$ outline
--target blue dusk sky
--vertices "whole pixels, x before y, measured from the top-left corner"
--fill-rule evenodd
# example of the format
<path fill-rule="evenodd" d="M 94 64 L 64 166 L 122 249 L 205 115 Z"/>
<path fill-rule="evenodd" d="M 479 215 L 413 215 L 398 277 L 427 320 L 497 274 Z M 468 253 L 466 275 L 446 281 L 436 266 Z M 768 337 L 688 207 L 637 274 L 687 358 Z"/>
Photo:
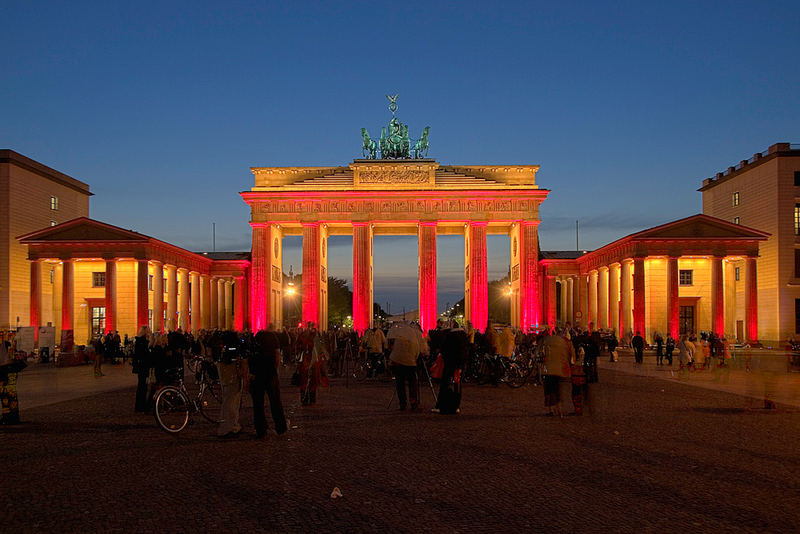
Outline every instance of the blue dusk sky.
<path fill-rule="evenodd" d="M 700 181 L 777 142 L 800 143 L 800 2 L 779 2 L 232 2 L 60 2 L 4 1 L 0 7 L 0 96 L 0 148 L 10 148 L 90 184 L 92 217 L 196 250 L 211 250 L 211 225 L 216 222 L 216 250 L 250 250 L 249 211 L 237 193 L 252 187 L 251 166 L 346 165 L 361 154 L 360 127 L 377 134 L 390 117 L 385 93 L 400 93 L 398 116 L 416 137 L 424 126 L 431 126 L 429 155 L 443 164 L 539 164 L 538 185 L 552 191 L 541 209 L 540 243 L 544 250 L 575 249 L 575 220 L 580 221 L 580 249 L 593 249 L 635 231 L 701 212 Z M 375 243 L 375 299 L 395 312 L 416 309 L 416 238 L 379 237 Z M 439 239 L 439 308 L 463 297 L 463 240 L 448 235 Z M 350 238 L 331 238 L 329 273 L 350 280 L 352 256 Z M 508 269 L 508 237 L 489 237 L 489 279 L 502 277 Z M 286 238 L 284 269 L 300 267 L 300 238 Z"/>

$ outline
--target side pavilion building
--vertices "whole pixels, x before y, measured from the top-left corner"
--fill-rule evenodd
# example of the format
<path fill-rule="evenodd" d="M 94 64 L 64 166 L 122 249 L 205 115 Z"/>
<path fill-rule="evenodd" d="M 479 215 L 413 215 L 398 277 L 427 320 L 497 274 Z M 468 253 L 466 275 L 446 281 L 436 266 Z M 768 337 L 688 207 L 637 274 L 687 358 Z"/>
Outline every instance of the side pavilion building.
<path fill-rule="evenodd" d="M 675 337 L 687 332 L 711 331 L 754 344 L 759 340 L 757 259 L 760 244 L 769 238 L 768 233 L 702 214 L 698 214 L 626 236 L 599 249 L 584 254 L 544 253 L 540 262 L 544 280 L 543 303 L 545 322 L 550 325 L 567 322 L 574 324 L 614 330 L 619 336 L 639 332 L 650 341 L 656 332 Z"/>

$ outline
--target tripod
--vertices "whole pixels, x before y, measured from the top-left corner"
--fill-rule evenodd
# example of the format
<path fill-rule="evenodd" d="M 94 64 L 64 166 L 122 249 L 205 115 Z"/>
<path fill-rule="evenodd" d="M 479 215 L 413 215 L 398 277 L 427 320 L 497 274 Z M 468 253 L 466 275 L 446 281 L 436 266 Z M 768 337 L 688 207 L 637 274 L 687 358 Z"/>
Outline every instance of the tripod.
<path fill-rule="evenodd" d="M 424 361 L 420 355 L 417 359 L 417 365 L 415 371 L 417 375 L 418 379 L 418 391 L 419 389 L 419 371 L 422 367 L 425 376 L 429 385 L 430 390 L 434 400 L 434 403 L 438 402 L 438 399 L 432 381 L 430 374 L 426 365 Z M 396 396 L 396 386 L 392 392 L 392 396 L 387 404 L 386 409 L 390 408 Z M 397 379 L 393 377 L 393 381 Z M 421 397 L 421 393 L 419 396 Z"/>

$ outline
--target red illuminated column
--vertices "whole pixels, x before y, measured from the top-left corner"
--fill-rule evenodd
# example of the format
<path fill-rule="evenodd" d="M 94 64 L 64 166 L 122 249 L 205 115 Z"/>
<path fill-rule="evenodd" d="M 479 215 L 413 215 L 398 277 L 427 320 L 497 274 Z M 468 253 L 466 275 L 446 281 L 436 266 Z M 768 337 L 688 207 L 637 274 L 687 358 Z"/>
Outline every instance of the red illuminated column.
<path fill-rule="evenodd" d="M 137 262 L 137 275 L 136 296 L 137 294 L 136 307 L 137 330 L 143 326 L 149 326 L 149 321 L 148 312 L 149 308 L 148 303 L 148 261 L 145 259 L 139 259 Z"/>
<path fill-rule="evenodd" d="M 268 297 L 270 282 L 269 272 L 270 264 L 269 245 L 268 241 L 269 233 L 268 225 L 261 223 L 251 223 L 252 231 L 250 302 L 250 317 L 252 333 L 267 328 L 269 317 Z"/>
<path fill-rule="evenodd" d="M 177 268 L 173 265 L 166 266 L 167 290 L 168 297 L 167 308 L 167 323 L 164 327 L 168 330 L 177 330 L 177 306 L 178 302 L 177 289 Z"/>
<path fill-rule="evenodd" d="M 580 325 L 585 328 L 588 327 L 589 315 L 588 311 L 589 307 L 588 297 L 589 291 L 589 275 L 583 274 L 578 276 L 577 283 L 579 287 L 580 297 L 579 305 L 578 309 L 580 313 L 581 317 L 579 321 Z"/>
<path fill-rule="evenodd" d="M 202 328 L 206 329 L 210 329 L 210 284 L 211 280 L 210 276 L 200 274 L 200 286 L 201 290 L 200 295 L 200 315 Z"/>
<path fill-rule="evenodd" d="M 421 327 L 425 333 L 436 327 L 437 313 L 437 249 L 436 222 L 423 222 L 419 223 L 418 238 L 419 286 L 419 304 Z"/>
<path fill-rule="evenodd" d="M 469 243 L 470 249 L 469 253 L 470 263 L 470 311 L 469 315 L 473 326 L 476 330 L 485 331 L 488 320 L 488 303 L 486 231 L 487 227 L 487 222 L 472 222 L 469 226 Z"/>
<path fill-rule="evenodd" d="M 621 262 L 620 275 L 620 295 L 619 318 L 619 326 L 621 335 L 625 332 L 632 329 L 635 330 L 636 326 L 631 323 L 631 272 L 632 260 L 626 259 Z"/>
<path fill-rule="evenodd" d="M 245 320 L 245 305 L 244 301 L 245 295 L 245 276 L 236 276 L 234 286 L 234 324 L 233 328 L 237 331 L 241 331 L 244 330 Z"/>
<path fill-rule="evenodd" d="M 609 327 L 616 331 L 618 337 L 622 337 L 623 333 L 619 328 L 619 308 L 620 270 L 616 263 L 608 266 L 608 298 L 607 302 L 608 308 L 608 319 Z"/>
<path fill-rule="evenodd" d="M 228 330 L 232 329 L 232 283 L 229 278 L 221 282 L 221 300 L 223 304 L 221 307 L 221 324 L 223 324 L 224 328 Z"/>
<path fill-rule="evenodd" d="M 190 273 L 191 285 L 191 314 L 191 330 L 196 334 L 202 327 L 201 300 L 200 296 L 201 292 L 201 286 L 199 273 L 193 271 Z"/>
<path fill-rule="evenodd" d="M 757 258 L 753 256 L 747 256 L 745 263 L 745 326 L 747 342 L 751 344 L 757 343 L 758 337 L 758 322 L 757 309 L 758 305 L 757 286 Z"/>
<path fill-rule="evenodd" d="M 73 322 L 74 304 L 74 262 L 70 259 L 62 259 L 62 309 L 61 326 L 62 330 L 72 330 L 74 326 Z"/>
<path fill-rule="evenodd" d="M 678 257 L 673 256 L 669 256 L 667 262 L 667 330 L 677 341 L 680 329 L 679 322 L 679 284 L 678 261 Z"/>
<path fill-rule="evenodd" d="M 712 325 L 712 331 L 719 335 L 723 335 L 725 326 L 724 307 L 723 263 L 723 257 L 719 256 L 713 256 L 711 262 L 711 286 L 712 294 L 711 303 Z"/>
<path fill-rule="evenodd" d="M 539 287 L 538 240 L 538 227 L 539 221 L 521 221 L 520 226 L 520 288 L 519 292 L 521 316 L 521 327 L 526 330 L 541 323 L 540 314 L 541 299 Z"/>
<path fill-rule="evenodd" d="M 551 331 L 555 328 L 556 324 L 557 311 L 556 286 L 556 276 L 548 274 L 545 274 L 546 294 L 547 295 L 546 302 L 546 323 Z"/>
<path fill-rule="evenodd" d="M 588 287 L 588 314 L 589 314 L 587 326 L 591 329 L 599 329 L 600 327 L 598 317 L 598 270 L 592 270 L 589 276 Z"/>
<path fill-rule="evenodd" d="M 320 223 L 303 223 L 303 240 L 302 303 L 302 314 L 304 325 L 310 322 L 315 324 L 319 330 L 319 307 L 321 267 L 320 256 L 321 249 L 320 236 Z"/>
<path fill-rule="evenodd" d="M 41 274 L 41 260 L 33 259 L 30 263 L 30 301 L 29 326 L 34 327 L 35 338 L 38 340 L 38 327 L 40 326 L 41 316 L 42 289 Z"/>
<path fill-rule="evenodd" d="M 209 279 L 209 325 L 211 329 L 220 328 L 219 319 L 219 279 L 214 277 Z"/>
<path fill-rule="evenodd" d="M 183 332 L 187 332 L 189 328 L 189 271 L 185 268 L 177 268 L 178 280 L 177 284 L 178 288 L 178 306 L 179 310 L 178 315 L 178 323 L 179 327 Z"/>
<path fill-rule="evenodd" d="M 646 322 L 645 295 L 645 274 L 644 270 L 645 262 L 645 257 L 635 257 L 633 263 L 633 331 L 640 332 L 643 337 L 645 334 Z"/>
<path fill-rule="evenodd" d="M 371 286 L 370 269 L 372 255 L 372 235 L 370 223 L 353 223 L 353 328 L 361 334 L 371 326 L 372 318 Z"/>
<path fill-rule="evenodd" d="M 105 333 L 112 333 L 117 329 L 116 320 L 116 271 L 117 263 L 115 259 L 106 259 L 105 264 Z"/>
<path fill-rule="evenodd" d="M 163 279 L 163 263 L 153 261 L 153 268 L 153 330 L 156 332 L 164 332 L 163 309 L 164 292 Z"/>
<path fill-rule="evenodd" d="M 569 285 L 572 296 L 570 319 L 574 326 L 580 326 L 582 322 L 583 317 L 580 312 L 581 292 L 581 279 L 578 277 L 572 276 L 569 281 Z"/>

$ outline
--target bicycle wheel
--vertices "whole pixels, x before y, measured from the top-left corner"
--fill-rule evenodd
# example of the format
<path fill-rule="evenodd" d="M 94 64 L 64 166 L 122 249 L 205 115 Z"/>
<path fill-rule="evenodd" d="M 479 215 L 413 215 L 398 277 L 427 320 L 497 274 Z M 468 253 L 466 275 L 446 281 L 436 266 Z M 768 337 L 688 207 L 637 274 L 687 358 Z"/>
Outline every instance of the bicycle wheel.
<path fill-rule="evenodd" d="M 522 386 L 527 382 L 529 372 L 515 363 L 511 363 L 506 371 L 505 382 L 510 388 L 518 388 Z"/>
<path fill-rule="evenodd" d="M 199 403 L 201 415 L 207 420 L 212 423 L 217 424 L 222 421 L 222 407 L 220 386 L 206 385 L 200 396 Z"/>
<path fill-rule="evenodd" d="M 367 363 L 364 361 L 358 361 L 355 366 L 353 372 L 353 376 L 355 380 L 359 381 L 364 381 L 367 377 L 369 368 Z"/>
<path fill-rule="evenodd" d="M 154 416 L 159 426 L 165 431 L 171 433 L 177 433 L 184 429 L 188 423 L 190 410 L 189 405 L 189 401 L 179 388 L 171 386 L 167 386 L 160 389 L 156 395 L 155 400 Z"/>

